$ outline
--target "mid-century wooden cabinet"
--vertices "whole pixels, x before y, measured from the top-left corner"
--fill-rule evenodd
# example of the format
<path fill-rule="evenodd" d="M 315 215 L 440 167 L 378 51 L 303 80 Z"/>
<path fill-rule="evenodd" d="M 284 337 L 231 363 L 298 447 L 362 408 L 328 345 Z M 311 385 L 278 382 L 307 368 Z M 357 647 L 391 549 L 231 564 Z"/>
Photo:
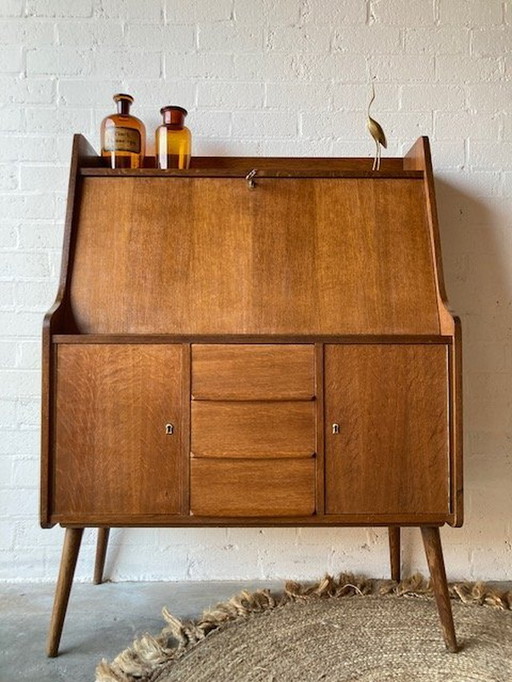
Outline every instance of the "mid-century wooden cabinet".
<path fill-rule="evenodd" d="M 101 580 L 110 526 L 276 525 L 389 526 L 392 577 L 400 577 L 400 525 L 421 527 L 447 646 L 454 652 L 456 645 L 438 527 L 462 524 L 460 331 L 458 321 L 448 311 L 443 284 L 430 154 L 427 138 L 420 138 L 404 158 L 383 158 L 380 172 L 372 172 L 369 159 L 196 158 L 190 170 L 107 170 L 82 136 L 75 136 L 60 290 L 44 326 L 42 526 L 63 525 L 67 530 L 48 646 L 49 656 L 57 653 L 83 527 L 100 528 L 95 579 Z"/>

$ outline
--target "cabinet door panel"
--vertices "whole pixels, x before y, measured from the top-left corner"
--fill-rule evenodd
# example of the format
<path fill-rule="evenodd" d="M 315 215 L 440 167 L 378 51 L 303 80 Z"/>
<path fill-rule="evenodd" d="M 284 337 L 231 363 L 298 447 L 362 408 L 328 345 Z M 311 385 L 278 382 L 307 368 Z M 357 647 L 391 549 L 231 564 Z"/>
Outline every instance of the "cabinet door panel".
<path fill-rule="evenodd" d="M 384 514 L 449 513 L 449 448 L 448 369 L 447 348 L 442 345 L 376 345 L 362 346 L 326 345 L 325 350 L 325 399 L 326 421 L 325 449 L 326 485 L 326 512 L 330 514 L 357 513 Z M 333 424 L 339 424 L 339 433 L 333 433 Z"/>
<path fill-rule="evenodd" d="M 183 354 L 181 346 L 120 344 L 60 345 L 57 350 L 55 412 L 55 444 L 53 475 L 53 509 L 56 514 L 83 516 L 89 514 L 175 514 L 181 512 L 182 490 L 183 433 L 182 422 L 182 374 Z M 175 428 L 171 436 L 165 433 L 168 422 Z"/>

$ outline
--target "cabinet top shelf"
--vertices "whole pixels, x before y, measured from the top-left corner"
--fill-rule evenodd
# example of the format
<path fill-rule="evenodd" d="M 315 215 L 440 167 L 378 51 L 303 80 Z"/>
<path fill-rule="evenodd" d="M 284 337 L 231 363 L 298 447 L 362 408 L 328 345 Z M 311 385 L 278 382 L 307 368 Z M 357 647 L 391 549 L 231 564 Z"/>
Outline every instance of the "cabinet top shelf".
<path fill-rule="evenodd" d="M 352 334 L 342 335 L 266 335 L 262 334 L 214 335 L 168 334 L 93 334 L 82 333 L 70 334 L 54 334 L 51 341 L 55 344 L 190 344 L 225 344 L 229 343 L 244 344 L 316 344 L 387 344 L 447 344 L 452 342 L 452 336 L 437 334 L 419 334 L 413 335 L 401 334 L 373 335 Z"/>
<path fill-rule="evenodd" d="M 155 156 L 146 156 L 143 161 L 143 167 L 136 169 L 112 169 L 109 165 L 109 160 L 98 155 L 82 135 L 75 135 L 74 146 L 74 157 L 78 174 L 82 176 L 123 177 L 243 177 L 255 169 L 259 176 L 276 177 L 296 177 L 313 178 L 317 177 L 350 178 L 368 178 L 372 179 L 387 178 L 424 178 L 428 164 L 421 158 L 424 148 L 428 147 L 428 138 L 420 138 L 405 157 L 382 157 L 380 171 L 372 171 L 373 158 L 369 156 L 365 157 L 306 157 L 254 156 L 193 156 L 188 170 L 172 169 L 157 169 Z"/>
<path fill-rule="evenodd" d="M 299 170 L 292 167 L 286 168 L 283 162 L 283 168 L 269 167 L 256 160 L 254 164 L 215 167 L 211 166 L 198 166 L 186 170 L 146 168 L 136 169 L 111 169 L 103 167 L 81 168 L 80 175 L 87 177 L 150 177 L 187 177 L 191 178 L 202 177 L 235 178 L 245 178 L 252 170 L 256 171 L 255 178 L 291 178 L 295 179 L 326 178 L 356 178 L 387 179 L 395 178 L 404 179 L 423 179 L 424 175 L 423 171 L 396 169 L 386 169 L 376 172 L 365 169 L 349 169 L 337 168 L 334 164 L 330 167 L 322 163 L 313 165 L 309 168 Z"/>

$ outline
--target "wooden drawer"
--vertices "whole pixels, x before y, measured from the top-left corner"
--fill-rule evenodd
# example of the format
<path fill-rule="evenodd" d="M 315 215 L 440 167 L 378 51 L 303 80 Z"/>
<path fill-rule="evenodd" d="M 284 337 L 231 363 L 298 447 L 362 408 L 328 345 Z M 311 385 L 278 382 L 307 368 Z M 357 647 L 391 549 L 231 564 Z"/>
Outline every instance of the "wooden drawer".
<path fill-rule="evenodd" d="M 269 458 L 284 457 L 311 457 L 315 452 L 315 401 L 277 402 L 226 402 L 192 401 L 192 420 L 191 449 L 194 456 L 199 457 Z"/>
<path fill-rule="evenodd" d="M 236 517 L 241 516 L 309 516 L 315 513 L 315 459 L 290 459 L 261 461 L 249 460 L 217 460 L 191 459 L 191 485 L 190 496 L 191 514 L 198 516 Z"/>
<path fill-rule="evenodd" d="M 193 344 L 192 349 L 192 395 L 194 399 L 211 400 L 260 400 L 271 399 L 278 400 L 301 399 L 310 399 L 315 396 L 315 357 L 313 345 L 288 344 L 234 344 L 228 345 L 206 344 Z"/>

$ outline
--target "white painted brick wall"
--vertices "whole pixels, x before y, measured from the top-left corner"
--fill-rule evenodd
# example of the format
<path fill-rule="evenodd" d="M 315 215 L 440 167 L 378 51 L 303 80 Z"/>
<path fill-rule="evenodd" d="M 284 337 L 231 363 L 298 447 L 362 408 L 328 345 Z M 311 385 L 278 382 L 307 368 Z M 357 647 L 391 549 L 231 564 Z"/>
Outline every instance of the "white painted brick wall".
<path fill-rule="evenodd" d="M 134 110 L 147 124 L 150 147 L 162 104 L 179 103 L 187 108 L 197 154 L 371 155 L 374 146 L 365 130 L 369 75 L 378 77 L 374 113 L 388 132 L 390 154 L 402 154 L 419 134 L 430 134 L 435 165 L 446 281 L 452 307 L 462 316 L 464 335 L 466 523 L 462 530 L 443 529 L 448 574 L 454 578 L 511 579 L 512 557 L 512 135 L 512 2 L 503 0 L 194 0 L 1 0 L 0 11 L 0 580 L 54 580 L 60 555 L 62 531 L 38 528 L 40 341 L 42 314 L 53 302 L 59 271 L 71 135 L 81 131 L 97 148 L 99 121 L 113 110 L 111 94 L 122 89 L 135 95 Z M 354 570 L 381 577 L 388 574 L 386 531 L 370 529 L 250 529 L 114 529 L 108 572 L 115 579 L 188 579 L 274 577 L 314 578 L 327 571 Z M 406 570 L 426 570 L 418 531 L 404 531 Z M 88 531 L 77 573 L 79 579 L 90 579 L 95 533 Z"/>

